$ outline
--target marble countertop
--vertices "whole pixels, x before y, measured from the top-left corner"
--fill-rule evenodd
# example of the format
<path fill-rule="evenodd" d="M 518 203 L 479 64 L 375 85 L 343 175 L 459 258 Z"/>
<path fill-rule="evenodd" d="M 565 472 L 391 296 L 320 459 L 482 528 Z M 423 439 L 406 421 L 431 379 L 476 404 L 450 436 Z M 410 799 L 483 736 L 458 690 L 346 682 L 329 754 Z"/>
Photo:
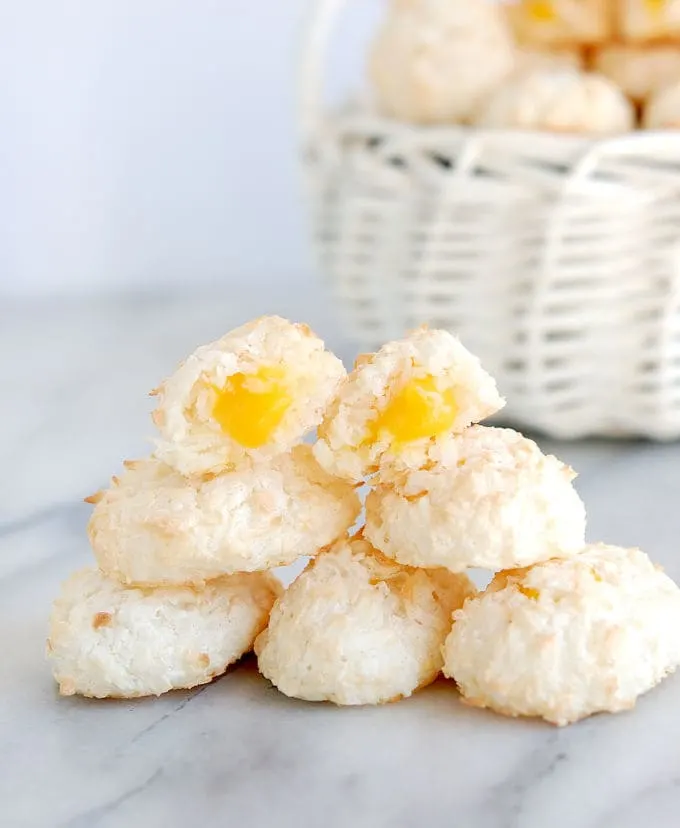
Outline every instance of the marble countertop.
<path fill-rule="evenodd" d="M 44 656 L 46 617 L 60 581 L 72 570 L 91 561 L 84 531 L 89 509 L 81 499 L 104 484 L 124 459 L 146 452 L 151 431 L 147 393 L 194 346 L 261 312 L 277 312 L 309 321 L 345 359 L 353 356 L 322 296 L 312 291 L 300 298 L 280 288 L 237 296 L 98 298 L 8 303 L 0 305 L 0 594 L 0 825 L 4 828 L 124 828 L 196 825 L 296 828 L 580 828 L 676 828 L 680 823 L 680 674 L 641 699 L 634 713 L 595 717 L 561 731 L 539 722 L 510 720 L 460 705 L 453 685 L 442 682 L 401 703 L 373 709 L 342 709 L 287 700 L 259 677 L 252 661 L 246 661 L 217 682 L 198 691 L 131 703 L 58 698 Z M 642 547 L 680 580 L 680 445 L 594 442 L 563 445 L 541 441 L 582 472 L 577 485 L 589 508 L 589 538 Z"/>

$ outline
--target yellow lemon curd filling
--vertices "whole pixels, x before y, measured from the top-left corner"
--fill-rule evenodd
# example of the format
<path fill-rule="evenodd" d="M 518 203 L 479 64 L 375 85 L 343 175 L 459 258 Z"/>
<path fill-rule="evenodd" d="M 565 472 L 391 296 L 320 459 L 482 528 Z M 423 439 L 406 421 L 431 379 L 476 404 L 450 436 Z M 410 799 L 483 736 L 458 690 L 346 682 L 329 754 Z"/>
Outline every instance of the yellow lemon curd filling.
<path fill-rule="evenodd" d="M 517 586 L 517 588 L 520 593 L 531 600 L 537 601 L 540 596 L 539 590 L 530 587 L 526 587 L 522 585 Z"/>
<path fill-rule="evenodd" d="M 645 0 L 645 4 L 648 10 L 652 13 L 659 13 L 664 10 L 667 0 Z"/>
<path fill-rule="evenodd" d="M 277 366 L 261 367 L 253 374 L 236 373 L 230 376 L 222 389 L 212 385 L 215 396 L 212 412 L 213 417 L 221 427 L 222 431 L 244 447 L 257 448 L 267 443 L 281 422 L 292 402 L 283 368 Z"/>
<path fill-rule="evenodd" d="M 554 4 L 548 0 L 529 0 L 527 6 L 528 14 L 535 20 L 539 22 L 553 22 L 557 16 L 554 8 Z"/>
<path fill-rule="evenodd" d="M 448 431 L 452 428 L 458 413 L 458 409 L 453 389 L 438 390 L 434 376 L 427 376 L 412 380 L 392 396 L 385 408 L 371 425 L 369 438 L 372 442 L 387 432 L 394 443 L 406 443 L 420 439 L 436 437 Z"/>

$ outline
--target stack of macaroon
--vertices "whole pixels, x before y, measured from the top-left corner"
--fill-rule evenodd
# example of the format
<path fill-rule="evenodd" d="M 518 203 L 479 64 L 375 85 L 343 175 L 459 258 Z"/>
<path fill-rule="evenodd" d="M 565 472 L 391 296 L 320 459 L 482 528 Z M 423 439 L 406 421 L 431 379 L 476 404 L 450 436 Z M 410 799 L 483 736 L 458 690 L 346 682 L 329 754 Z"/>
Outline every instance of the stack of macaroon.
<path fill-rule="evenodd" d="M 250 649 L 265 625 L 282 585 L 268 570 L 315 553 L 344 535 L 360 513 L 361 503 L 353 485 L 326 474 L 313 458 L 311 447 L 300 443 L 305 433 L 317 426 L 346 373 L 342 364 L 305 325 L 295 325 L 275 316 L 258 319 L 197 350 L 154 393 L 160 401 L 152 416 L 161 436 L 151 457 L 125 463 L 125 469 L 110 488 L 87 499 L 95 505 L 87 530 L 98 568 L 79 571 L 66 581 L 52 611 L 48 649 L 61 693 L 100 697 L 135 697 L 191 687 L 210 681 Z"/>
<path fill-rule="evenodd" d="M 578 134 L 607 135 L 627 132 L 638 126 L 650 129 L 677 129 L 680 124 L 680 4 L 673 0 L 432 0 L 388 0 L 386 14 L 372 47 L 368 69 L 370 84 L 378 111 L 391 118 L 418 124 L 467 124 L 487 128 L 538 130 Z"/>
<path fill-rule="evenodd" d="M 540 716 L 560 726 L 599 711 L 625 709 L 680 664 L 680 589 L 639 551 L 585 543 L 585 509 L 573 486 L 574 472 L 514 430 L 478 425 L 504 406 L 493 379 L 455 337 L 445 331 L 421 329 L 358 360 L 349 376 L 308 330 L 276 318 L 262 318 L 197 351 L 162 387 L 154 420 L 162 435 L 153 458 L 134 464 L 110 490 L 98 496 L 89 532 L 100 570 L 73 576 L 54 608 L 50 639 L 55 675 L 63 692 L 98 696 L 150 694 L 206 682 L 254 645 L 260 672 L 287 696 L 342 705 L 375 704 L 407 697 L 442 673 L 455 679 L 464 701 L 509 715 Z M 267 569 L 308 555 L 310 564 L 281 595 Z M 465 571 L 477 567 L 495 573 L 487 589 L 478 594 Z M 355 489 L 367 483 L 364 526 L 349 535 L 361 508 Z M 299 444 L 303 433 L 319 426 L 314 447 Z"/>

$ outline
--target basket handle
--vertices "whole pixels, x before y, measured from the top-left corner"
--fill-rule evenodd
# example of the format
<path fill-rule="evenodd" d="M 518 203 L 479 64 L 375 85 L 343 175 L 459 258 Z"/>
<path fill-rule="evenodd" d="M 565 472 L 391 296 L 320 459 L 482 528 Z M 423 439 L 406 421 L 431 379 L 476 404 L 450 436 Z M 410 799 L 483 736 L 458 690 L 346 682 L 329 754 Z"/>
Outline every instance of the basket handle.
<path fill-rule="evenodd" d="M 315 132 L 321 119 L 325 69 L 324 64 L 329 40 L 335 26 L 336 21 L 349 0 L 310 0 L 311 7 L 304 35 L 304 42 L 299 71 L 299 90 L 298 94 L 300 137 L 305 144 Z"/>

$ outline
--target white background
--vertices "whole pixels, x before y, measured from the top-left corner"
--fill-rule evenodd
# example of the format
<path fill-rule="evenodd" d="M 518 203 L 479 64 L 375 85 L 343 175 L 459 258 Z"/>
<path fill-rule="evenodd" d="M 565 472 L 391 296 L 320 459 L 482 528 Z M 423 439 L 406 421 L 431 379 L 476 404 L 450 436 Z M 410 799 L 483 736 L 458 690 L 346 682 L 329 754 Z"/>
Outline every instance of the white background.
<path fill-rule="evenodd" d="M 0 2 L 0 294 L 30 294 L 182 286 L 223 281 L 263 282 L 313 279 L 296 156 L 296 73 L 301 53 L 303 25 L 314 0 L 5 0 Z M 337 37 L 333 76 L 339 89 L 364 68 L 364 40 L 382 0 L 346 0 L 351 8 Z"/>

